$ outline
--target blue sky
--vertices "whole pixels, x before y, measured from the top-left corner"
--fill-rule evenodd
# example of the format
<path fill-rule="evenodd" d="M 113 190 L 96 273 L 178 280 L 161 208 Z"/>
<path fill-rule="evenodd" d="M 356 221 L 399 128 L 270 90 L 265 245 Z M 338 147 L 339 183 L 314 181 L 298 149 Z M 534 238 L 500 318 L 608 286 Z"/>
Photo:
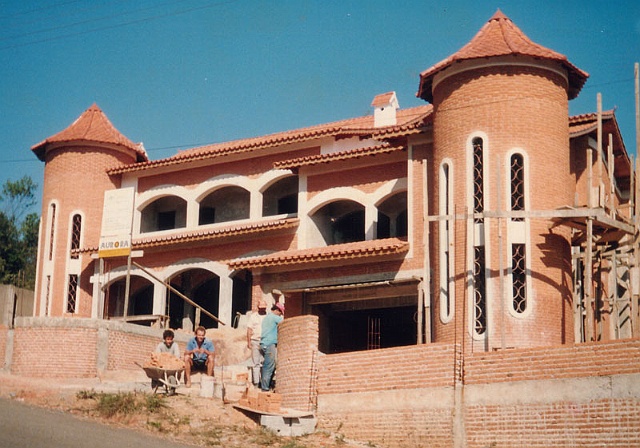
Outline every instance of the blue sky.
<path fill-rule="evenodd" d="M 44 166 L 30 151 L 31 146 L 67 127 L 95 101 L 119 130 L 134 142 L 143 142 L 151 159 L 159 159 L 193 146 L 277 132 L 371 113 L 370 102 L 376 94 L 395 90 L 402 108 L 424 104 L 415 97 L 420 73 L 448 56 L 468 42 L 499 7 L 531 40 L 561 53 L 590 76 L 578 99 L 570 101 L 570 114 L 596 112 L 596 93 L 602 93 L 604 110 L 614 108 L 630 155 L 635 153 L 634 63 L 640 61 L 640 2 L 636 0 L 489 1 L 479 0 L 336 1 L 168 0 L 96 0 L 0 1 L 0 167 L 0 184 L 28 175 L 41 185 Z"/>

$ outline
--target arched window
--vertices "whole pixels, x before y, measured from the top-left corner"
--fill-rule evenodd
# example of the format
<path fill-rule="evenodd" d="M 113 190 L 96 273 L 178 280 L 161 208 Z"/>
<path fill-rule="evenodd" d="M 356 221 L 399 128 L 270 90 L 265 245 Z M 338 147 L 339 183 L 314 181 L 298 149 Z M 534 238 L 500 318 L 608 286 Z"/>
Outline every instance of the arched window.
<path fill-rule="evenodd" d="M 525 312 L 527 308 L 527 291 L 526 222 L 523 216 L 512 216 L 509 223 L 509 237 L 511 257 L 511 271 L 512 311 L 517 314 L 521 314 Z M 524 156 L 519 153 L 513 153 L 509 159 L 509 181 L 510 203 L 511 211 L 524 211 L 526 207 L 525 203 L 526 195 L 525 162 Z"/>
<path fill-rule="evenodd" d="M 72 259 L 77 259 L 79 255 L 78 250 L 80 249 L 82 226 L 82 219 L 81 215 L 75 214 L 72 218 L 71 239 L 70 250 L 71 254 L 70 255 Z"/>
<path fill-rule="evenodd" d="M 454 232 L 453 219 L 446 218 L 439 221 L 439 268 L 440 272 L 439 276 L 440 292 L 440 318 L 442 322 L 449 322 L 453 316 L 454 308 L 454 285 L 453 270 L 454 263 L 453 254 Z M 453 175 L 451 165 L 449 161 L 445 161 L 440 165 L 439 182 L 439 216 L 448 217 L 453 215 Z"/>
<path fill-rule="evenodd" d="M 485 247 L 483 242 L 475 242 L 474 249 L 473 281 L 474 311 L 474 329 L 476 334 L 481 335 L 486 332 L 487 324 L 487 311 L 485 270 L 486 266 L 485 253 Z M 474 223 L 484 229 L 484 218 L 476 215 L 484 213 L 485 204 L 484 206 L 484 143 L 482 138 L 477 137 L 472 140 L 473 174 L 473 203 Z"/>
<path fill-rule="evenodd" d="M 49 261 L 53 261 L 54 243 L 55 230 L 56 212 L 56 204 L 50 204 L 50 227 L 49 240 L 48 257 Z"/>

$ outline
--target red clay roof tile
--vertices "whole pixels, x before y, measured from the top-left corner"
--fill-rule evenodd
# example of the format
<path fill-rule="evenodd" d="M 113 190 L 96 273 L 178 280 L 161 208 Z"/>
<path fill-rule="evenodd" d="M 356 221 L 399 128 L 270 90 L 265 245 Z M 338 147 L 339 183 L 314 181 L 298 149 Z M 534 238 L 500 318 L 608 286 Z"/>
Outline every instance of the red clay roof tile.
<path fill-rule="evenodd" d="M 194 161 L 208 159 L 233 154 L 244 153 L 275 146 L 307 141 L 327 137 L 372 136 L 378 138 L 388 138 L 420 132 L 420 128 L 430 120 L 433 108 L 430 104 L 397 111 L 397 124 L 393 126 L 375 128 L 372 115 L 348 119 L 274 134 L 209 145 L 182 151 L 171 157 L 163 159 L 119 167 L 108 170 L 110 175 L 143 170 L 156 167 L 174 165 Z"/>
<path fill-rule="evenodd" d="M 374 155 L 383 154 L 405 149 L 403 146 L 392 146 L 388 144 L 379 145 L 327 154 L 321 154 L 310 156 L 275 162 L 273 166 L 278 169 L 286 169 L 332 162 L 357 158 Z"/>
<path fill-rule="evenodd" d="M 231 269 L 249 269 L 272 266 L 297 265 L 329 261 L 401 254 L 406 253 L 409 248 L 409 242 L 396 238 L 385 239 L 357 242 L 298 250 L 282 251 L 263 256 L 232 260 L 228 264 Z"/>
<path fill-rule="evenodd" d="M 433 101 L 432 83 L 435 75 L 455 63 L 465 60 L 511 55 L 527 56 L 560 62 L 568 72 L 569 78 L 569 99 L 575 98 L 586 81 L 588 74 L 576 67 L 568 61 L 567 57 L 533 42 L 506 16 L 498 8 L 496 12 L 474 37 L 474 38 L 454 54 L 424 71 L 420 75 L 420 83 L 417 96 L 431 102 Z"/>
<path fill-rule="evenodd" d="M 132 150 L 136 153 L 138 161 L 147 161 L 148 157 L 142 145 L 134 143 L 118 131 L 99 107 L 95 103 L 85 111 L 69 126 L 65 129 L 35 145 L 31 149 L 37 155 L 40 160 L 44 160 L 47 145 L 60 142 L 85 141 L 115 144 Z"/>

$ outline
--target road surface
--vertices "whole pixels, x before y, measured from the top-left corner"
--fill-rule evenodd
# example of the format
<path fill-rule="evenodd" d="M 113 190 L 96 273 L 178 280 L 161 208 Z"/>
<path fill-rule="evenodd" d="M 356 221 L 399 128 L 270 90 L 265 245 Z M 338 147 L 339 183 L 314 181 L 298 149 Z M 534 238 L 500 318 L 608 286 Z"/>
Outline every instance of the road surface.
<path fill-rule="evenodd" d="M 156 448 L 189 448 L 194 446 L 175 443 L 158 438 L 154 436 L 122 428 L 117 428 L 78 418 L 62 412 L 34 407 L 0 397 L 0 447 L 23 448 L 53 447 L 58 448 Z"/>

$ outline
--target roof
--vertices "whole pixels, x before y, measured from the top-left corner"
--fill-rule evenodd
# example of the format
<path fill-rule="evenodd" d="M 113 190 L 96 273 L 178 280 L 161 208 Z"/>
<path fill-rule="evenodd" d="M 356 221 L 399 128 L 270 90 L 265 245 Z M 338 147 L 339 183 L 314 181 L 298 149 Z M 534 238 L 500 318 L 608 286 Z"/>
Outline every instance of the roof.
<path fill-rule="evenodd" d="M 405 149 L 403 146 L 393 146 L 386 143 L 385 144 L 349 150 L 327 154 L 320 154 L 275 162 L 273 166 L 277 169 L 287 169 L 332 162 L 359 158 L 363 157 L 389 153 Z"/>
<path fill-rule="evenodd" d="M 602 111 L 602 126 L 603 138 L 602 147 L 605 152 L 608 144 L 608 135 L 611 134 L 613 138 L 614 172 L 618 184 L 623 190 L 629 188 L 629 178 L 632 168 L 630 159 L 625 147 L 617 122 L 614 110 Z M 598 126 L 597 117 L 597 113 L 590 113 L 573 116 L 569 118 L 569 130 L 571 139 L 590 134 L 596 134 Z M 596 139 L 596 135 L 592 136 Z"/>
<path fill-rule="evenodd" d="M 228 263 L 229 267 L 233 269 L 251 269 L 274 266 L 288 266 L 339 260 L 358 259 L 380 256 L 402 254 L 406 253 L 409 248 L 409 242 L 396 238 L 356 242 L 299 250 L 280 251 L 264 256 L 251 257 L 233 260 Z"/>
<path fill-rule="evenodd" d="M 117 174 L 179 164 L 235 154 L 245 153 L 275 146 L 310 141 L 325 137 L 350 137 L 354 136 L 365 137 L 369 136 L 383 139 L 420 132 L 422 127 L 431 119 L 433 108 L 430 104 L 416 107 L 397 110 L 397 125 L 374 128 L 374 115 L 359 117 L 262 136 L 208 145 L 182 151 L 172 157 L 114 168 L 108 171 L 109 174 Z"/>
<path fill-rule="evenodd" d="M 132 241 L 132 249 L 146 249 L 163 246 L 188 243 L 209 241 L 210 240 L 253 234 L 269 232 L 294 228 L 299 224 L 299 219 L 295 218 L 289 218 L 238 225 L 233 225 L 211 229 L 207 229 L 178 233 L 167 235 L 142 237 Z M 85 247 L 78 252 L 98 252 L 98 247 Z"/>
<path fill-rule="evenodd" d="M 56 143 L 79 141 L 113 144 L 132 150 L 136 153 L 137 160 L 142 161 L 148 160 L 147 155 L 142 145 L 134 143 L 117 130 L 99 107 L 95 103 L 85 111 L 69 126 L 65 129 L 33 146 L 31 149 L 37 155 L 40 160 L 44 160 L 46 149 L 49 144 Z"/>
<path fill-rule="evenodd" d="M 371 104 L 372 107 L 383 107 L 389 105 L 395 97 L 395 92 L 391 91 L 393 92 L 389 92 L 381 94 L 375 96 Z"/>
<path fill-rule="evenodd" d="M 498 9 L 495 13 L 473 38 L 473 39 L 454 54 L 424 71 L 420 75 L 420 83 L 417 96 L 431 102 L 433 101 L 433 80 L 436 74 L 458 62 L 469 60 L 509 55 L 526 56 L 559 62 L 568 72 L 569 82 L 569 100 L 577 96 L 589 75 L 569 62 L 566 56 L 544 47 L 531 41 L 513 22 Z"/>

